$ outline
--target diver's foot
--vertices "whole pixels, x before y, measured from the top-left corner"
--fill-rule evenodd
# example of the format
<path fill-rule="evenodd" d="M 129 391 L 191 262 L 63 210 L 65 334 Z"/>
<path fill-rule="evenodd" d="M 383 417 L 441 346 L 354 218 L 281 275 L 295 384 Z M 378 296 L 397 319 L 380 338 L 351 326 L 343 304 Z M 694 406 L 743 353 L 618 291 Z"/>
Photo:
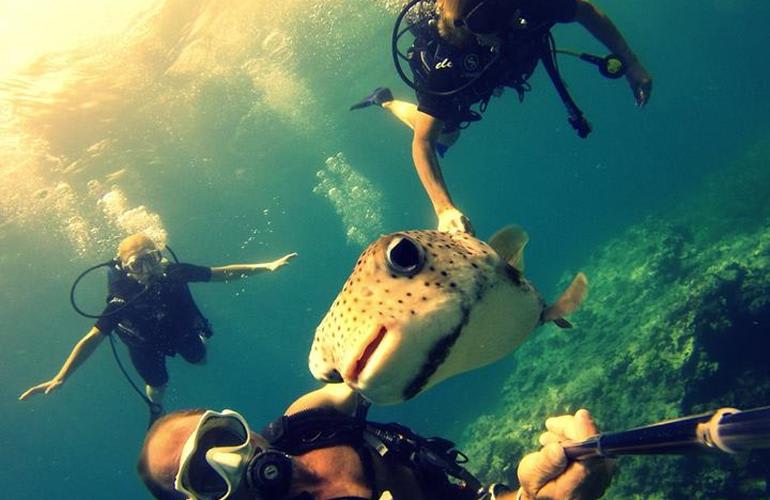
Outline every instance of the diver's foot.
<path fill-rule="evenodd" d="M 393 101 L 393 96 L 389 88 L 385 87 L 377 87 L 372 93 L 368 95 L 362 100 L 354 104 L 350 108 L 351 111 L 365 108 L 370 106 L 377 105 L 379 106 L 386 102 Z"/>
<path fill-rule="evenodd" d="M 154 422 L 164 415 L 164 409 L 162 405 L 155 403 L 151 403 L 149 406 L 149 411 L 150 411 L 149 415 L 148 430 L 154 423 Z"/>

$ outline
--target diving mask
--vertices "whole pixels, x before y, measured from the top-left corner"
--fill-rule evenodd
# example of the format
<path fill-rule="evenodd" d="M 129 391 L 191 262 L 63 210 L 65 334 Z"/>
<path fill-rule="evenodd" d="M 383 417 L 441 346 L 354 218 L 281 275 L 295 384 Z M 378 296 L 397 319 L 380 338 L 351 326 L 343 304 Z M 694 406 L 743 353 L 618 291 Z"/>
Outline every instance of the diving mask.
<path fill-rule="evenodd" d="M 162 258 L 160 250 L 155 249 L 147 252 L 135 254 L 129 257 L 126 262 L 121 263 L 123 269 L 132 274 L 151 274 L 161 262 Z"/>
<path fill-rule="evenodd" d="M 505 31 L 509 26 L 516 9 L 516 3 L 512 0 L 481 0 L 461 18 L 454 21 L 455 27 L 464 27 L 469 31 L 475 35 L 491 35 Z"/>
<path fill-rule="evenodd" d="M 175 482 L 175 489 L 187 496 L 188 500 L 223 500 L 229 498 L 232 493 L 238 489 L 244 477 L 244 473 L 255 450 L 255 446 L 250 438 L 250 430 L 244 418 L 237 412 L 226 409 L 221 412 L 209 410 L 202 415 L 195 430 L 186 441 L 181 453 L 178 471 Z"/>
<path fill-rule="evenodd" d="M 256 445 L 246 421 L 239 413 L 226 409 L 220 412 L 208 410 L 202 415 L 196 429 L 187 440 L 182 450 L 174 488 L 187 496 L 188 500 L 225 500 L 238 490 L 244 480 L 252 498 L 259 499 L 284 498 L 288 492 L 292 481 L 293 463 L 290 456 L 278 450 L 267 447 L 263 449 Z"/>

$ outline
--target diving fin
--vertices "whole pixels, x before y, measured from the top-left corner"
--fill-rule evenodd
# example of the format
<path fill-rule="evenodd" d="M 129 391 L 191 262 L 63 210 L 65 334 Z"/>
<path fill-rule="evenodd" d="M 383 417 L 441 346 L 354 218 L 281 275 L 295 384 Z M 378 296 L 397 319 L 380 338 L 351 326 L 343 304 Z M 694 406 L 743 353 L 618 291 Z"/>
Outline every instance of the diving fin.
<path fill-rule="evenodd" d="M 393 101 L 393 96 L 389 88 L 385 87 L 379 87 L 360 101 L 353 104 L 350 108 L 351 111 L 365 108 L 371 106 L 376 105 L 380 106 L 385 102 Z"/>

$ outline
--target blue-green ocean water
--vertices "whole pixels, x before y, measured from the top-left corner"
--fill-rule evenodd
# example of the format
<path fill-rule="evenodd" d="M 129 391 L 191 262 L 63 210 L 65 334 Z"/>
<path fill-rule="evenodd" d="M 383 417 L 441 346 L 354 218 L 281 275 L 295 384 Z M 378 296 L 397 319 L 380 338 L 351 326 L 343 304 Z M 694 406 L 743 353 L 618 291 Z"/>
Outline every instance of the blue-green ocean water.
<path fill-rule="evenodd" d="M 73 378 L 53 394 L 17 402 L 25 388 L 51 378 L 91 323 L 72 312 L 67 298 L 72 281 L 86 266 L 112 258 L 115 244 L 128 233 L 143 228 L 164 236 L 183 261 L 209 265 L 270 260 L 293 250 L 300 256 L 282 271 L 235 283 L 194 285 L 193 292 L 215 328 L 207 366 L 196 367 L 171 359 L 168 407 L 227 407 L 241 410 L 257 427 L 281 412 L 296 396 L 316 386 L 305 365 L 312 334 L 366 242 L 385 232 L 434 226 L 434 218 L 411 165 L 409 131 L 380 110 L 348 112 L 346 107 L 378 85 L 390 85 L 397 97 L 411 97 L 390 63 L 389 36 L 399 1 L 326 1 L 168 0 L 135 21 L 128 33 L 70 52 L 47 55 L 20 74 L 0 82 L 0 340 L 0 477 L 5 498 L 146 498 L 133 469 L 146 424 L 146 409 L 125 383 L 105 342 Z M 579 140 L 566 123 L 564 111 L 541 68 L 532 79 L 534 89 L 520 106 L 512 94 L 492 102 L 483 122 L 471 127 L 442 164 L 451 190 L 483 238 L 509 222 L 523 224 L 532 236 L 527 255 L 528 274 L 547 297 L 554 297 L 556 280 L 577 269 L 598 245 L 627 226 L 681 198 L 705 175 L 721 168 L 768 130 L 767 60 L 769 3 L 757 1 L 658 2 L 606 0 L 599 3 L 620 27 L 656 80 L 651 102 L 642 112 L 634 107 L 626 83 L 605 81 L 583 63 L 562 58 L 563 75 L 595 129 L 588 141 Z M 513 356 L 497 364 L 452 380 L 401 406 L 372 410 L 374 419 L 398 419 L 420 431 L 460 439 L 464 426 L 483 409 L 493 406 Z M 601 51 L 597 44 L 575 25 L 555 29 L 559 46 Z M 86 279 L 78 300 L 98 312 L 104 297 L 103 275 Z"/>

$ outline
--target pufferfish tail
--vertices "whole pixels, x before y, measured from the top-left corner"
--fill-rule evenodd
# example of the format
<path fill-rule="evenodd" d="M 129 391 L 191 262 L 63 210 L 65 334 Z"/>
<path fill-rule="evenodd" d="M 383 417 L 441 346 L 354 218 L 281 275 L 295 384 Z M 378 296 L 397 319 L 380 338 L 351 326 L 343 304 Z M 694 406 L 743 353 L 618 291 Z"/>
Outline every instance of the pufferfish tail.
<path fill-rule="evenodd" d="M 572 324 L 564 318 L 575 311 L 580 305 L 587 295 L 588 281 L 584 273 L 580 272 L 575 277 L 571 283 L 555 303 L 545 309 L 542 318 L 543 323 L 552 321 L 558 326 L 562 328 L 572 328 Z"/>

